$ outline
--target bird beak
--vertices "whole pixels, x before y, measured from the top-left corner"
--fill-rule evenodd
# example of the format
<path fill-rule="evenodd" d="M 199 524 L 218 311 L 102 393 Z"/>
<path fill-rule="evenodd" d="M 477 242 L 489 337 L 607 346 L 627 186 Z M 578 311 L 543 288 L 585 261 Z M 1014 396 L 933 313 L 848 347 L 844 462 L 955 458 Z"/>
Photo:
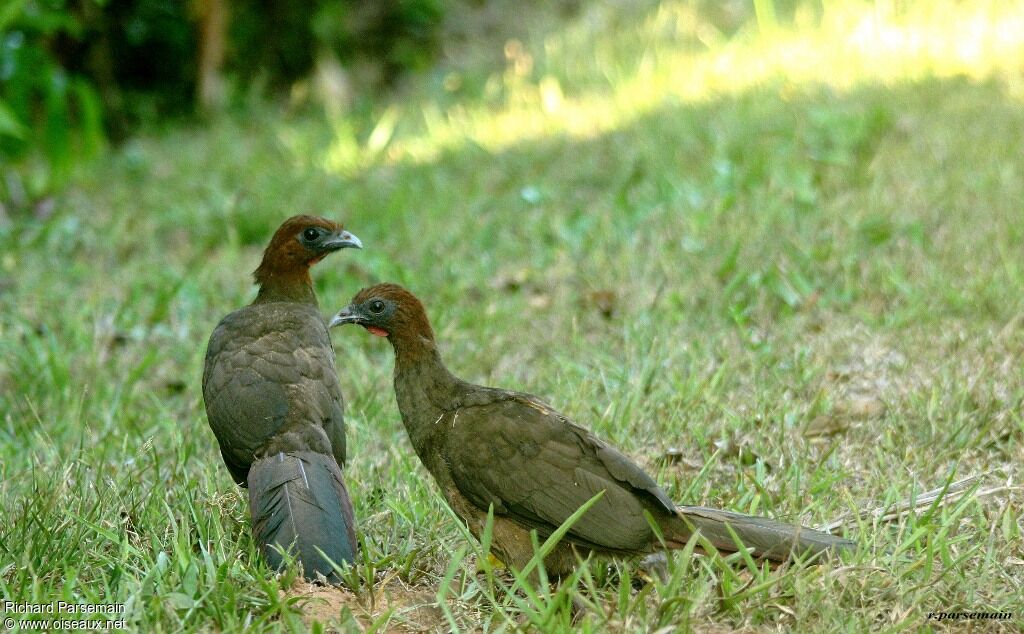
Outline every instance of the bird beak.
<path fill-rule="evenodd" d="M 332 250 L 336 250 L 346 248 L 362 248 L 362 242 L 358 237 L 347 231 L 341 230 L 336 233 L 328 240 L 323 243 L 323 246 Z"/>
<path fill-rule="evenodd" d="M 351 309 L 351 305 L 338 312 L 331 320 L 329 324 L 330 328 L 346 324 L 359 324 L 363 319 Z"/>

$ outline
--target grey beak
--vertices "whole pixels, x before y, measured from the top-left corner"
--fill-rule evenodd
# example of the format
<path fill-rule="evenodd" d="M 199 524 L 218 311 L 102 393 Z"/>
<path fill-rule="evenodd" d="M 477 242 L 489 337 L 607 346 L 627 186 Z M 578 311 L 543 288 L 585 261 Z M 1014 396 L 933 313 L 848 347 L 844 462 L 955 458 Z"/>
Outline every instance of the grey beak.
<path fill-rule="evenodd" d="M 350 306 L 341 310 L 333 317 L 329 323 L 329 327 L 332 328 L 340 325 L 360 323 L 361 317 L 354 313 Z"/>
<path fill-rule="evenodd" d="M 362 241 L 356 236 L 347 231 L 340 231 L 322 244 L 326 247 L 332 249 L 355 248 L 362 249 Z"/>

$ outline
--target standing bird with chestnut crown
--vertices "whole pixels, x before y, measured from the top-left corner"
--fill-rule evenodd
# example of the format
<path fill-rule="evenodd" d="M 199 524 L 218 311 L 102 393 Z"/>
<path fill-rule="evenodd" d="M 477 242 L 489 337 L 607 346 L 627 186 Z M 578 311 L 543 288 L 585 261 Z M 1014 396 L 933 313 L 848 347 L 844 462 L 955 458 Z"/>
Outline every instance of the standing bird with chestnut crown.
<path fill-rule="evenodd" d="M 493 507 L 492 547 L 496 556 L 509 566 L 521 570 L 534 555 L 530 530 L 545 540 L 579 508 L 603 492 L 544 560 L 548 573 L 564 576 L 576 566 L 577 556 L 599 555 L 612 556 L 647 554 L 663 547 L 648 521 L 648 515 L 657 523 L 667 548 L 683 548 L 696 531 L 718 550 L 737 551 L 736 537 L 756 555 L 773 560 L 851 548 L 854 542 L 810 529 L 728 511 L 675 505 L 653 479 L 631 460 L 533 395 L 470 384 L 455 377 L 442 363 L 425 310 L 417 298 L 398 285 L 384 284 L 361 290 L 329 325 L 356 324 L 390 341 L 395 351 L 395 392 L 402 419 L 416 453 L 441 488 L 447 502 L 478 539 L 485 528 L 489 507 Z"/>
<path fill-rule="evenodd" d="M 282 552 L 291 549 L 308 580 L 316 580 L 319 575 L 338 581 L 331 563 L 353 562 L 356 549 L 353 509 L 340 471 L 346 459 L 343 401 L 335 367 L 333 347 L 312 286 L 310 267 L 331 253 L 346 248 L 362 248 L 360 240 L 329 219 L 298 215 L 285 221 L 274 234 L 254 275 L 259 291 L 253 303 L 227 315 L 213 331 L 208 345 L 203 376 L 203 394 L 209 423 L 218 441 L 225 464 L 237 483 L 248 488 L 254 538 L 273 567 L 282 566 Z"/>

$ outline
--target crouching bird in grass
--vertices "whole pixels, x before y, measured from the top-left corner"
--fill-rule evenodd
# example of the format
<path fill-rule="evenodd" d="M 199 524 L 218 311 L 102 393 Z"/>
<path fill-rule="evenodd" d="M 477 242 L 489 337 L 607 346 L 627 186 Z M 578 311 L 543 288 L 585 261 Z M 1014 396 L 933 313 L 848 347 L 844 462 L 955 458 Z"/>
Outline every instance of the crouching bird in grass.
<path fill-rule="evenodd" d="M 489 507 L 493 505 L 492 547 L 495 555 L 511 568 L 523 569 L 535 554 L 529 531 L 536 530 L 541 540 L 548 537 L 586 502 L 603 492 L 544 560 L 547 572 L 562 576 L 574 569 L 578 556 L 641 555 L 663 547 L 646 516 L 657 522 L 667 548 L 682 548 L 696 531 L 718 550 L 737 551 L 737 538 L 756 555 L 777 561 L 852 547 L 854 542 L 809 529 L 727 511 L 675 505 L 653 479 L 631 460 L 532 395 L 470 384 L 452 375 L 442 362 L 425 310 L 417 298 L 398 285 L 384 284 L 363 290 L 331 320 L 330 325 L 356 324 L 390 341 L 395 351 L 395 390 L 400 413 L 414 449 L 440 487 L 449 505 L 478 539 L 484 530 Z"/>
<path fill-rule="evenodd" d="M 291 550 L 308 580 L 317 580 L 321 574 L 333 583 L 339 581 L 328 559 L 338 564 L 353 561 L 356 548 L 353 511 L 342 476 L 346 453 L 343 401 L 327 326 L 320 313 L 309 272 L 310 267 L 330 253 L 345 248 L 362 248 L 359 239 L 327 219 L 298 215 L 285 221 L 273 236 L 254 275 L 259 290 L 255 302 L 226 316 L 215 329 L 208 344 L 203 377 L 203 393 L 208 421 L 217 438 L 224 461 L 236 482 L 248 488 L 253 534 L 269 564 L 281 567 L 281 552 Z"/>

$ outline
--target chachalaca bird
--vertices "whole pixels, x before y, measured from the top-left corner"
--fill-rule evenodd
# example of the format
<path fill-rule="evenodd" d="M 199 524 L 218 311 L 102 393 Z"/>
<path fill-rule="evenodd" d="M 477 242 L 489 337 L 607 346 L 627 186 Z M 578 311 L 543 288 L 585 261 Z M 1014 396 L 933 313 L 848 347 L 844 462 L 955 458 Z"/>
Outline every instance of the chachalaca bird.
<path fill-rule="evenodd" d="M 731 530 L 754 555 L 774 560 L 853 547 L 854 542 L 821 532 L 768 519 L 702 507 L 677 506 L 646 472 L 623 454 L 533 395 L 471 384 L 454 376 L 443 364 L 425 310 L 418 299 L 399 285 L 384 284 L 364 289 L 330 321 L 330 327 L 354 323 L 391 342 L 395 355 L 394 383 L 398 407 L 413 448 L 440 487 L 448 504 L 479 540 L 493 504 L 492 552 L 506 565 L 521 570 L 535 554 L 529 531 L 535 530 L 543 541 L 575 512 L 602 490 L 604 494 L 580 517 L 544 562 L 549 574 L 565 575 L 576 566 L 577 557 L 639 555 L 661 549 L 661 543 L 644 514 L 648 512 L 661 530 L 667 548 L 683 548 L 696 530 L 716 548 L 727 552 L 738 550 Z"/>
<path fill-rule="evenodd" d="M 322 575 L 332 582 L 339 581 L 332 567 L 319 551 L 337 564 L 353 561 L 356 549 L 353 509 L 342 476 L 346 452 L 343 400 L 336 372 L 334 350 L 312 286 L 309 268 L 330 253 L 345 248 L 362 248 L 360 240 L 332 221 L 309 216 L 296 216 L 285 221 L 273 236 L 254 275 L 259 291 L 253 303 L 227 315 L 212 332 L 205 358 L 203 392 L 208 421 L 217 438 L 224 461 L 238 485 L 248 488 L 253 534 L 270 566 L 281 567 L 281 551 L 292 550 L 309 581 Z"/>

